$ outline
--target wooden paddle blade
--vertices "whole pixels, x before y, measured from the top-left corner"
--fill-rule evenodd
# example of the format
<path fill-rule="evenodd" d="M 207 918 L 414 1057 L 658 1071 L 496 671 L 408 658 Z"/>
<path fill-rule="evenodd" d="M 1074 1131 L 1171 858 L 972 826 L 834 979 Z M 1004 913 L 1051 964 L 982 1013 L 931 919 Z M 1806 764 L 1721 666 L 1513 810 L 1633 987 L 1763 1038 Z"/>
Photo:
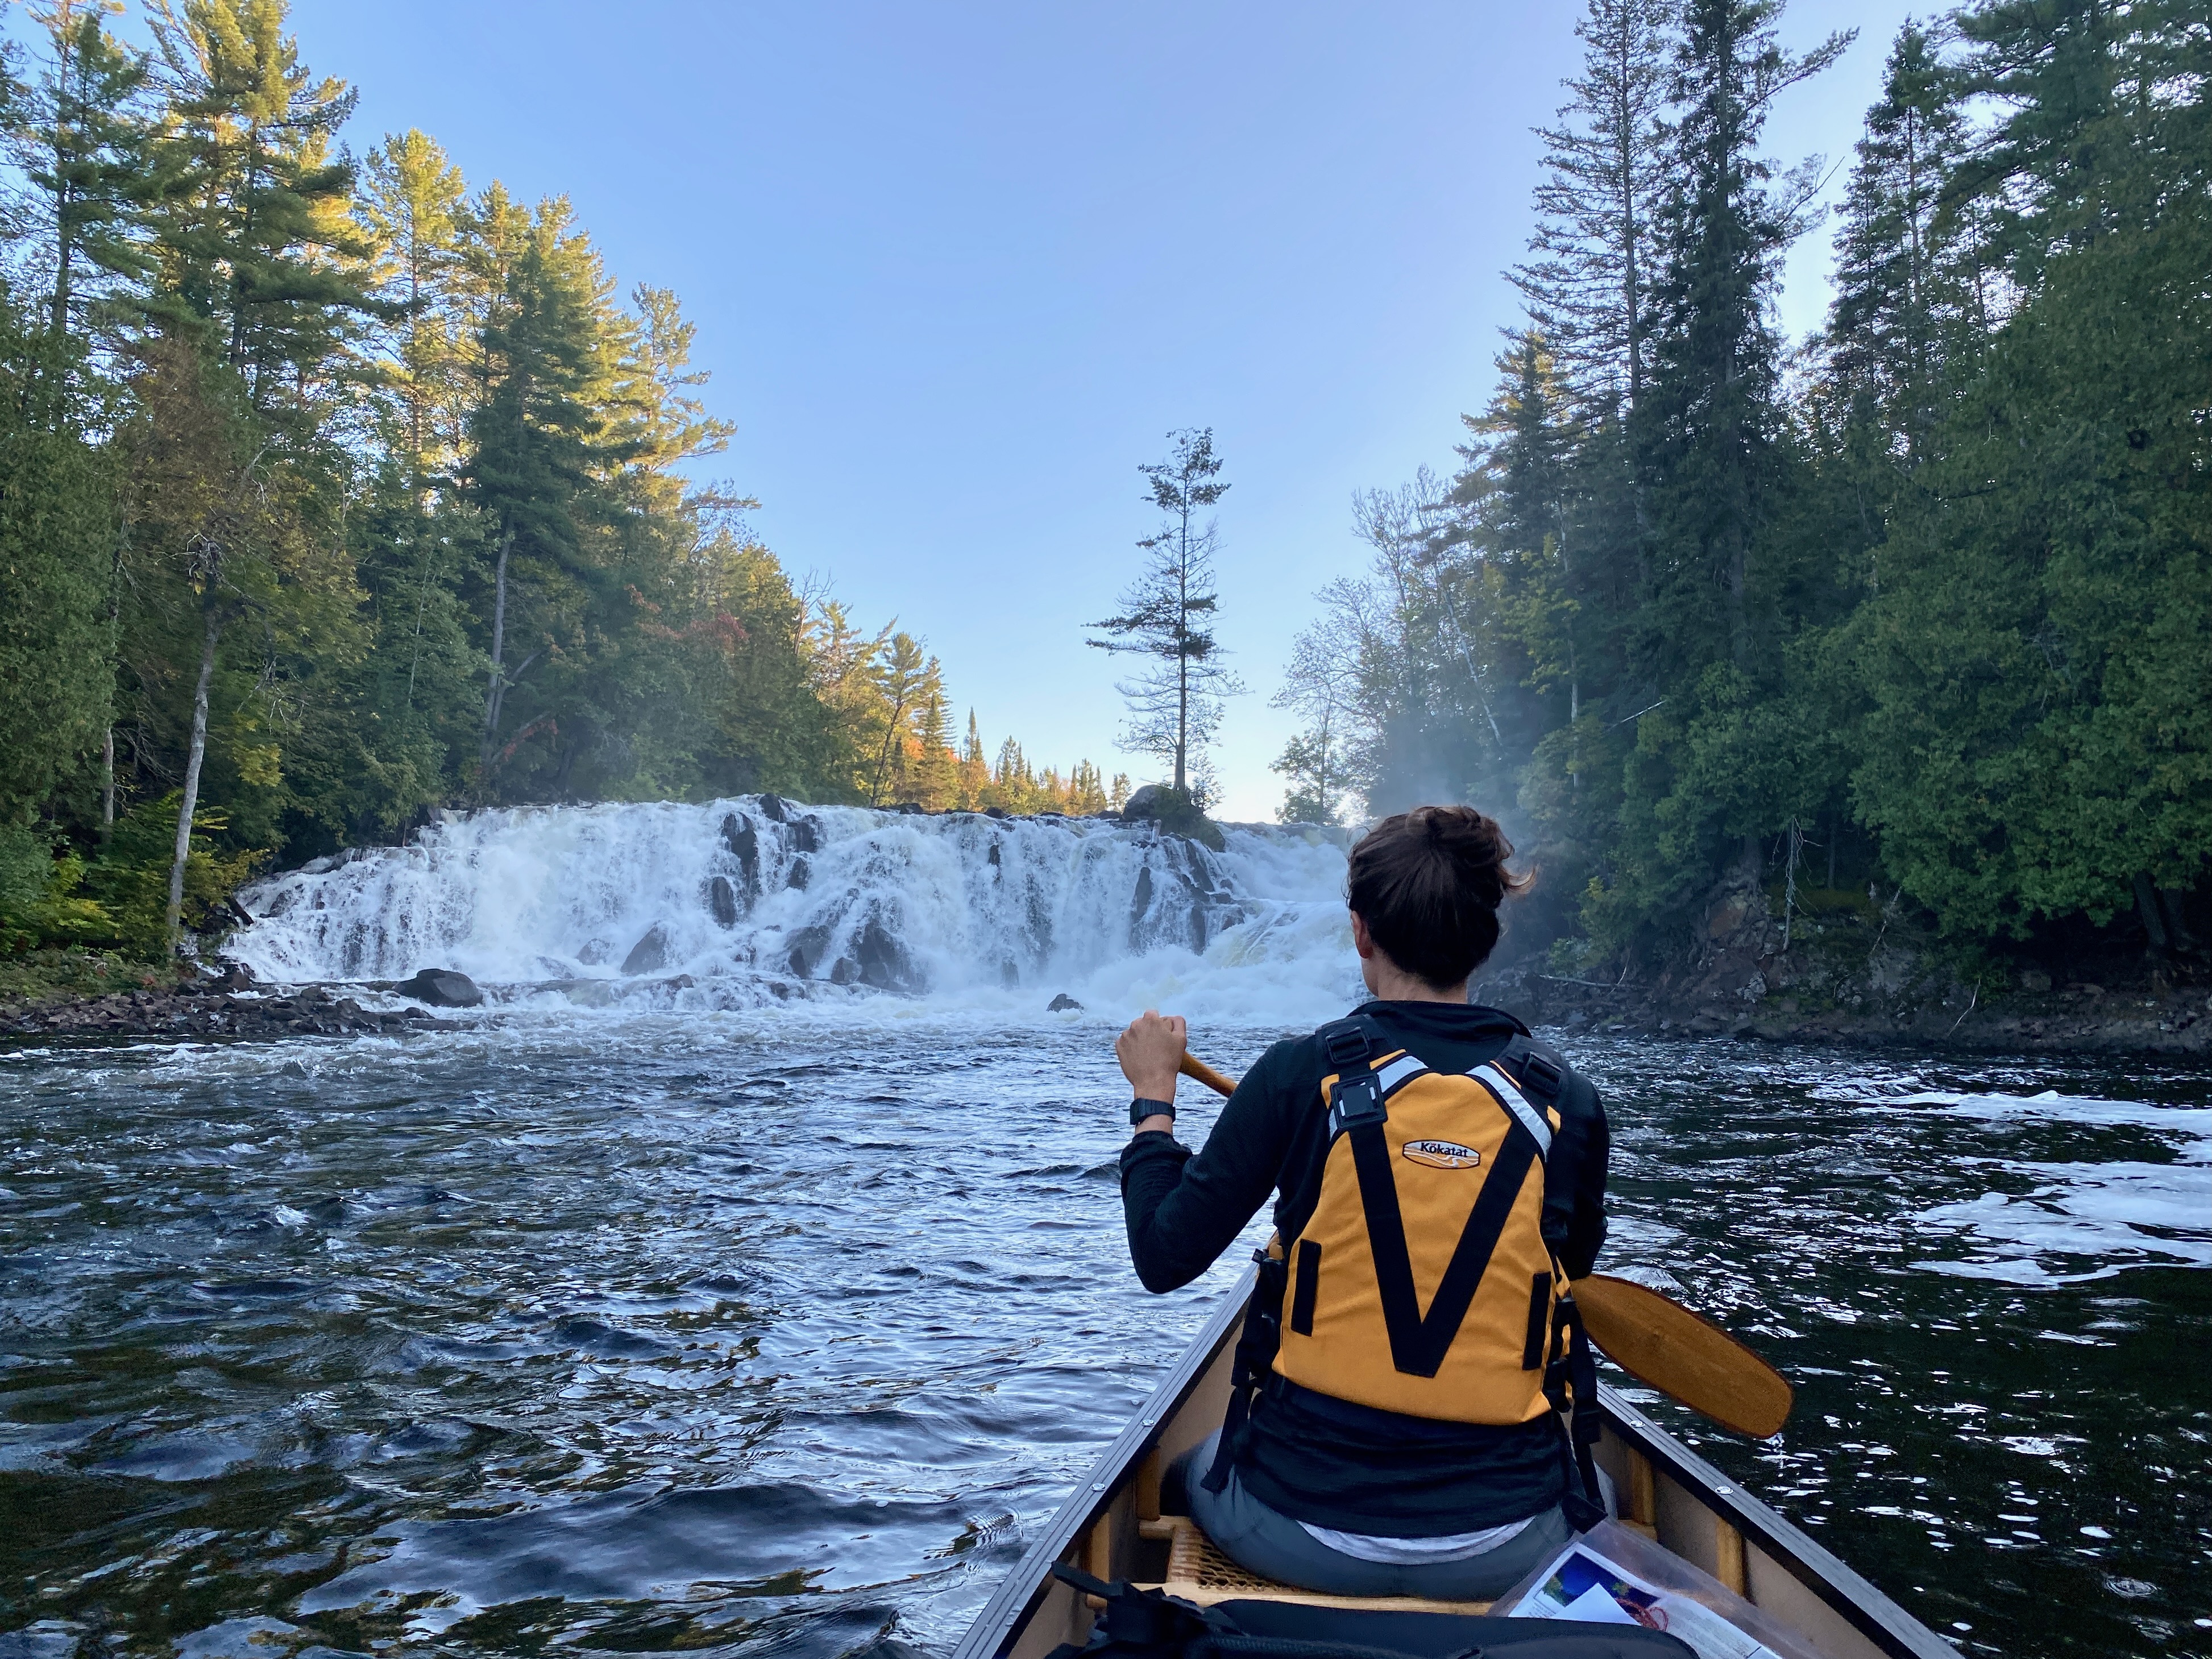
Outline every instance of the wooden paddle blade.
<path fill-rule="evenodd" d="M 1182 1073 L 1226 1097 L 1234 1092 L 1237 1084 L 1186 1051 L 1178 1066 Z"/>
<path fill-rule="evenodd" d="M 1569 1285 L 1589 1339 L 1626 1371 L 1728 1428 L 1762 1440 L 1780 1430 L 1792 1408 L 1793 1391 L 1787 1381 L 1761 1358 L 1717 1327 L 1657 1291 L 1628 1279 L 1595 1273 Z"/>

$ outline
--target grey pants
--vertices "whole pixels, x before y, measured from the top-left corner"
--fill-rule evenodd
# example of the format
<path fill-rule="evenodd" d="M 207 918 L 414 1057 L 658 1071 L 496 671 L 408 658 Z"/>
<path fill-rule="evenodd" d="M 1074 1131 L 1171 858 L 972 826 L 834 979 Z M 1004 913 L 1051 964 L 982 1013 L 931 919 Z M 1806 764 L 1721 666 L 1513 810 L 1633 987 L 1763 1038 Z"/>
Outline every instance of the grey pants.
<path fill-rule="evenodd" d="M 1461 1560 L 1412 1566 L 1371 1562 L 1341 1553 L 1316 1540 L 1294 1520 L 1266 1505 L 1245 1490 L 1233 1468 L 1223 1492 L 1211 1494 L 1203 1488 L 1218 1438 L 1218 1432 L 1177 1462 L 1176 1470 L 1186 1487 L 1190 1515 L 1223 1553 L 1255 1573 L 1314 1592 L 1352 1596 L 1413 1596 L 1439 1600 L 1492 1600 L 1516 1583 L 1568 1540 L 1572 1532 L 1563 1512 L 1556 1508 L 1537 1516 L 1517 1534 L 1487 1552 Z"/>

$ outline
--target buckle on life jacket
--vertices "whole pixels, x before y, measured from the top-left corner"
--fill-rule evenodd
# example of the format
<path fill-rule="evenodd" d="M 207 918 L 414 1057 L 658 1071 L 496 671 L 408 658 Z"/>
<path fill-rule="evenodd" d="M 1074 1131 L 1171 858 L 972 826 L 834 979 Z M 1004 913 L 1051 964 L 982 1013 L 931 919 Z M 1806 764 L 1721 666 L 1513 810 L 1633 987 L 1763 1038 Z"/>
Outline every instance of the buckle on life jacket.
<path fill-rule="evenodd" d="M 1388 1118 L 1380 1077 L 1370 1071 L 1339 1078 L 1331 1089 L 1328 1129 L 1331 1140 L 1352 1129 L 1383 1123 Z"/>
<path fill-rule="evenodd" d="M 1522 1091 L 1547 1107 L 1558 1103 L 1568 1073 L 1557 1060 L 1537 1047 L 1528 1036 L 1516 1034 L 1493 1061 L 1517 1081 Z"/>
<path fill-rule="evenodd" d="M 1372 1050 L 1373 1037 L 1365 1022 L 1356 1016 L 1329 1023 L 1318 1030 L 1328 1071 L 1339 1073 L 1367 1060 Z"/>

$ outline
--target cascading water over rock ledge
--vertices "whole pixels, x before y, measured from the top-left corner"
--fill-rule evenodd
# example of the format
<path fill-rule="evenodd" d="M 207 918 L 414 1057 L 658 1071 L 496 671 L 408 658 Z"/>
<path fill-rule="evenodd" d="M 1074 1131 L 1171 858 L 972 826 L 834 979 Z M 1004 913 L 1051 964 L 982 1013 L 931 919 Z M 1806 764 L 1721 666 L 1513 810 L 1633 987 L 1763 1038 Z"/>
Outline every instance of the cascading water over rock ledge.
<path fill-rule="evenodd" d="M 228 952 L 266 979 L 394 981 L 425 968 L 456 968 L 486 984 L 552 991 L 586 1005 L 637 996 L 731 1006 L 850 990 L 957 997 L 1082 987 L 1128 963 L 1294 966 L 1305 958 L 1329 980 L 1342 977 L 1342 849 L 1324 832 L 1231 826 L 1224 852 L 1112 820 L 938 816 L 798 805 L 764 794 L 700 805 L 665 803 L 517 809 L 447 818 L 404 848 L 362 850 L 263 880 L 240 896 L 257 923 L 234 938 Z"/>

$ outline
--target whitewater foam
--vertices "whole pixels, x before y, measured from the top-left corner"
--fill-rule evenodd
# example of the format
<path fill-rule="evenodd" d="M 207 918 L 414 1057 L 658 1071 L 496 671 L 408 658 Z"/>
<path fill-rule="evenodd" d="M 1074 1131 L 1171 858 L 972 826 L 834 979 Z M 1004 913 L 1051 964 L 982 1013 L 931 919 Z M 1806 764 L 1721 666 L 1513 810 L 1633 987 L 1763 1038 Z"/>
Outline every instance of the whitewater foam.
<path fill-rule="evenodd" d="M 240 896 L 256 923 L 233 938 L 228 953 L 269 981 L 390 982 L 429 967 L 457 969 L 489 988 L 503 1007 L 733 1009 L 806 1002 L 866 1003 L 888 994 L 999 1016 L 1036 1010 L 1059 992 L 1103 1014 L 1170 1003 L 1190 1013 L 1306 1024 L 1340 1012 L 1358 992 L 1342 901 L 1344 850 L 1322 831 L 1231 825 L 1224 851 L 1109 820 L 928 815 L 801 805 L 764 795 L 698 804 L 657 803 L 495 810 L 434 823 L 405 847 L 362 850 L 262 880 Z"/>

